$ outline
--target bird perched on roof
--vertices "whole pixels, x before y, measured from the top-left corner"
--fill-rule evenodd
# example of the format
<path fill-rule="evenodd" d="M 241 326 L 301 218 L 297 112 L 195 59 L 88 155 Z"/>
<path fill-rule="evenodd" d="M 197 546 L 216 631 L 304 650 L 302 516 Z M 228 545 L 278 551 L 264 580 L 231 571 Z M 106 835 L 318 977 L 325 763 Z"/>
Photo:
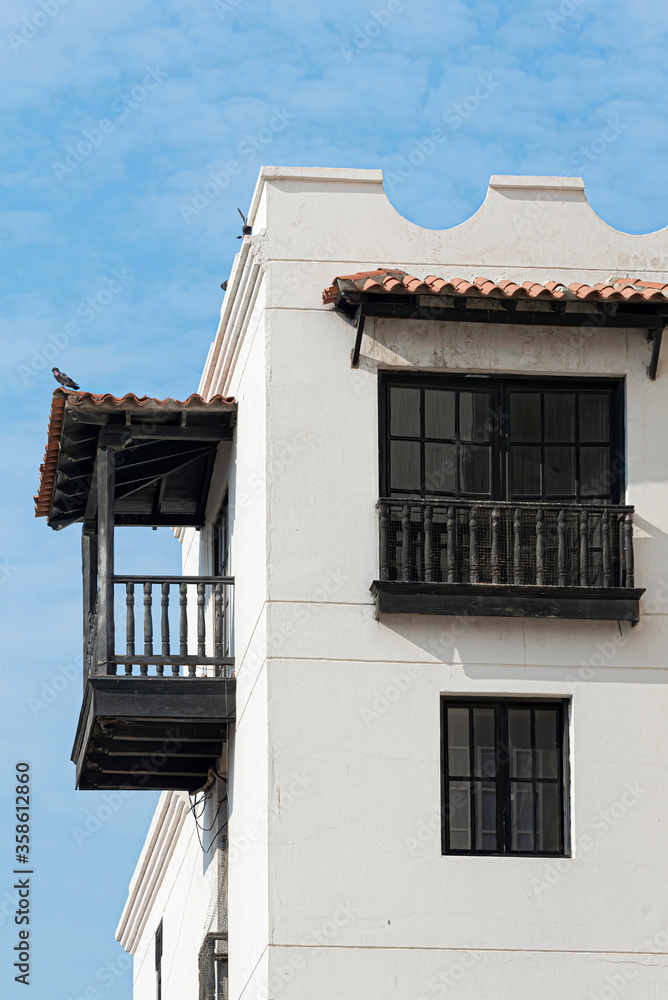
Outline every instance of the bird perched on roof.
<path fill-rule="evenodd" d="M 76 390 L 80 389 L 80 386 L 74 382 L 71 378 L 61 371 L 56 367 L 52 367 L 52 371 L 56 380 L 61 385 Z"/>
<path fill-rule="evenodd" d="M 238 212 L 241 217 L 243 225 L 242 228 L 242 236 L 236 237 L 241 239 L 245 236 L 252 234 L 252 226 L 248 225 L 247 218 L 238 207 Z"/>

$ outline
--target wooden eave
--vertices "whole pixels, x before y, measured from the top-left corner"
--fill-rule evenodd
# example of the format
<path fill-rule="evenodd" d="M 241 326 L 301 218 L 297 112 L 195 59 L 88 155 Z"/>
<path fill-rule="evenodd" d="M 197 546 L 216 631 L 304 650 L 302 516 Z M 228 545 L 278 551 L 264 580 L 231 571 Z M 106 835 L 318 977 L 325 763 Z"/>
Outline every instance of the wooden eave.
<path fill-rule="evenodd" d="M 184 402 L 169 399 L 162 401 L 130 396 L 119 398 L 55 390 L 49 427 L 49 435 L 39 492 L 35 498 L 36 516 L 46 516 L 50 527 L 56 530 L 81 520 L 90 526 L 94 522 L 97 507 L 94 472 L 97 454 L 102 448 L 114 448 L 116 452 L 116 478 L 114 500 L 114 520 L 116 525 L 181 526 L 202 526 L 214 462 L 219 444 L 231 439 L 236 418 L 236 402 L 219 396 L 206 403 L 197 395 Z"/>

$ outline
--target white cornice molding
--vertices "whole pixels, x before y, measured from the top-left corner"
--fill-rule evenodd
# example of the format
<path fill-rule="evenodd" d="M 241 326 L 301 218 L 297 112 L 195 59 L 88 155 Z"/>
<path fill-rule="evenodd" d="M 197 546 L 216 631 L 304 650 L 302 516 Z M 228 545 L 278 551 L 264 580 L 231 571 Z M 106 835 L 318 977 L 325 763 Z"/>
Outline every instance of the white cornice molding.
<path fill-rule="evenodd" d="M 165 878 L 169 864 L 188 813 L 188 807 L 181 794 L 172 790 L 162 793 L 147 835 L 144 846 L 129 886 L 129 895 L 116 931 L 116 938 L 127 952 L 134 956 L 149 917 L 152 906 Z"/>
<path fill-rule="evenodd" d="M 242 249 L 236 257 L 229 280 L 216 337 L 210 349 L 198 392 L 206 399 L 218 393 L 226 395 L 243 338 L 257 295 L 266 264 L 265 235 L 263 231 L 255 235 L 244 237 Z"/>

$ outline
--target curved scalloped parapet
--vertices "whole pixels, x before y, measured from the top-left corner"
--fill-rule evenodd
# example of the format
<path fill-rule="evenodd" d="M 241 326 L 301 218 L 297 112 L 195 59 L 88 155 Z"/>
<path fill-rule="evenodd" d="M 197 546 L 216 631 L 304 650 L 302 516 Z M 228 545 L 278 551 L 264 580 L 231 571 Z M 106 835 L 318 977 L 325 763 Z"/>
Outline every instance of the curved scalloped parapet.
<path fill-rule="evenodd" d="M 575 177 L 492 176 L 483 204 L 468 220 L 448 230 L 430 230 L 414 224 L 396 212 L 384 189 L 381 170 L 359 170 L 264 167 L 260 174 L 249 215 L 256 233 L 260 226 L 266 228 L 265 259 L 296 259 L 349 261 L 361 265 L 347 270 L 369 270 L 379 266 L 398 267 L 415 274 L 415 268 L 444 277 L 456 273 L 470 280 L 481 274 L 495 279 L 534 280 L 543 283 L 550 280 L 585 281 L 593 285 L 612 276 L 663 276 L 668 268 L 668 228 L 641 236 L 616 231 L 597 216 L 587 201 L 583 179 Z"/>

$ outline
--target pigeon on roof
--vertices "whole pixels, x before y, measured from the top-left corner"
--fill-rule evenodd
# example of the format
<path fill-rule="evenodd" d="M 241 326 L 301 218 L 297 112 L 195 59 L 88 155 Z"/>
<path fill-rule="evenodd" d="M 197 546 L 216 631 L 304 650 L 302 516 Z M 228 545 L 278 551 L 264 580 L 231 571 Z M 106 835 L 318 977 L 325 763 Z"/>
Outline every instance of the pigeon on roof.
<path fill-rule="evenodd" d="M 53 367 L 52 370 L 55 379 L 63 386 L 76 390 L 80 389 L 80 386 L 74 382 L 71 378 L 64 373 L 60 371 L 57 367 Z"/>
<path fill-rule="evenodd" d="M 247 219 L 242 212 L 240 208 L 236 209 L 241 217 L 243 223 L 242 232 L 243 235 L 236 237 L 242 239 L 244 236 L 252 234 L 252 227 L 248 224 Z"/>

